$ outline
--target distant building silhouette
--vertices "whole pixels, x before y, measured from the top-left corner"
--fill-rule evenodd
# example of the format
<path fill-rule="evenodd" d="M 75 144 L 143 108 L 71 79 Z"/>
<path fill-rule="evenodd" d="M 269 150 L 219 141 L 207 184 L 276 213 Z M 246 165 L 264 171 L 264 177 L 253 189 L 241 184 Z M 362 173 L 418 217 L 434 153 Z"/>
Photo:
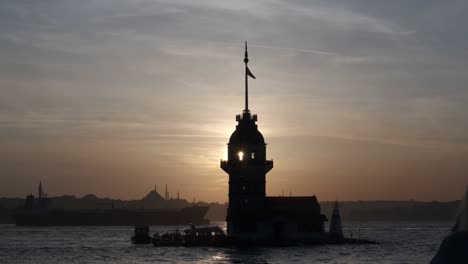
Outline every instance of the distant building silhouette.
<path fill-rule="evenodd" d="M 221 162 L 220 166 L 229 176 L 229 205 L 227 215 L 227 232 L 229 236 L 241 239 L 256 240 L 309 240 L 318 239 L 324 231 L 325 216 L 321 214 L 320 206 L 315 196 L 291 197 L 266 197 L 266 175 L 273 167 L 273 161 L 266 158 L 266 144 L 263 136 L 257 128 L 257 115 L 252 115 L 248 107 L 248 76 L 255 78 L 247 66 L 248 61 L 247 42 L 245 49 L 245 108 L 242 114 L 236 116 L 237 125 L 229 140 L 228 147 L 228 159 Z"/>
<path fill-rule="evenodd" d="M 38 188 L 38 198 L 41 199 L 46 197 L 46 195 L 43 190 L 42 183 L 42 181 L 40 181 Z"/>
<path fill-rule="evenodd" d="M 167 184 L 165 186 L 165 199 L 168 200 L 169 200 L 169 194 Z"/>
<path fill-rule="evenodd" d="M 102 226 L 147 225 L 183 225 L 191 223 L 198 225 L 206 224 L 210 221 L 204 218 L 209 208 L 208 206 L 192 206 L 187 201 L 171 199 L 166 189 L 166 200 L 156 192 L 156 188 L 140 200 L 125 201 L 119 200 L 111 200 L 107 198 L 100 199 L 94 195 L 87 195 L 82 198 L 77 198 L 70 196 L 55 197 L 54 200 L 65 206 L 61 208 L 52 208 L 52 201 L 44 191 L 42 183 L 40 183 L 38 189 L 38 197 L 31 194 L 26 197 L 23 210 L 17 210 L 13 215 L 16 225 L 23 226 Z M 96 208 L 103 205 L 109 206 L 105 208 Z M 117 207 L 113 204 L 116 203 L 121 206 Z"/>
<path fill-rule="evenodd" d="M 47 195 L 44 191 L 42 184 L 41 180 L 38 186 L 38 197 L 37 199 L 31 194 L 26 197 L 24 208 L 25 210 L 36 211 L 41 211 L 49 209 L 51 205 L 51 201 L 48 197 L 47 199 Z"/>

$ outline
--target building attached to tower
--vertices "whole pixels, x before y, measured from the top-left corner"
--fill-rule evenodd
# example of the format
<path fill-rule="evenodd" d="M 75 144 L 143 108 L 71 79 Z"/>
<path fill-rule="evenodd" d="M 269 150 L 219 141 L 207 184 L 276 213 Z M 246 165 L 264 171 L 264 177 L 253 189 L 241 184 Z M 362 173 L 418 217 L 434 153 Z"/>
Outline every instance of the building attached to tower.
<path fill-rule="evenodd" d="M 237 239 L 260 240 L 286 240 L 305 241 L 309 242 L 323 239 L 325 216 L 321 214 L 320 206 L 315 196 L 289 197 L 266 197 L 266 175 L 273 167 L 273 160 L 267 160 L 265 141 L 257 126 L 257 115 L 252 115 L 248 107 L 248 77 L 254 77 L 247 66 L 248 60 L 247 47 L 246 45 L 245 60 L 245 108 L 242 114 L 236 116 L 237 125 L 228 142 L 228 160 L 221 160 L 221 167 L 229 176 L 229 203 L 227 215 L 227 235 Z"/>

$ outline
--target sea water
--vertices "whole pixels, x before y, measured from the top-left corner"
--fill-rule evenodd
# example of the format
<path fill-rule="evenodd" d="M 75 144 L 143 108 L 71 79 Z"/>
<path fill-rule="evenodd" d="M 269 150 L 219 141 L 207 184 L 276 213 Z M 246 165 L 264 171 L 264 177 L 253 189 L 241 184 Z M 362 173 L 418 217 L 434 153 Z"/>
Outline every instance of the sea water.
<path fill-rule="evenodd" d="M 375 263 L 428 263 L 437 250 L 442 240 L 450 231 L 451 223 L 391 223 L 373 222 L 371 223 L 344 223 L 344 232 L 346 236 L 376 240 L 378 244 L 354 245 L 322 245 L 295 247 L 228 248 L 216 248 L 204 247 L 186 248 L 182 247 L 172 248 L 157 248 L 150 245 L 131 245 L 130 238 L 133 232 L 133 227 L 19 227 L 12 225 L 0 225 L 0 263 L 108 263 Z M 151 233 L 157 232 L 162 233 L 169 231 L 173 231 L 178 227 L 151 227 Z M 215 223 L 224 227 L 226 223 Z"/>

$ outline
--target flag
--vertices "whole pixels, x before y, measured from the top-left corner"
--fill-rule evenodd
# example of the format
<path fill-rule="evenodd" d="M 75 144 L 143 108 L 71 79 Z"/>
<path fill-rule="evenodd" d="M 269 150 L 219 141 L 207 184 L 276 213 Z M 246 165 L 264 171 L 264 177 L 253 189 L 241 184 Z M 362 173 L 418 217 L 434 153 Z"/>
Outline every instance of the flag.
<path fill-rule="evenodd" d="M 252 77 L 253 79 L 257 79 L 256 78 L 251 72 L 248 67 L 246 67 L 246 71 L 248 76 Z"/>

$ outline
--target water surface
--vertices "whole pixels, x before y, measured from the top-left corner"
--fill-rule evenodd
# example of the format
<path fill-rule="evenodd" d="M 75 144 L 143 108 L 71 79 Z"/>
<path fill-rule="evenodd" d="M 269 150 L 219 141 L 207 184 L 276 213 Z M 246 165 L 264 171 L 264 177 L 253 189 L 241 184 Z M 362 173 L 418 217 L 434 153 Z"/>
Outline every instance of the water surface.
<path fill-rule="evenodd" d="M 156 248 L 151 245 L 131 245 L 130 238 L 134 227 L 17 227 L 13 225 L 0 225 L 0 263 L 150 263 L 286 263 L 428 263 L 437 250 L 443 237 L 447 235 L 450 227 L 450 223 L 347 223 L 344 233 L 349 236 L 364 238 L 379 241 L 374 245 L 328 245 L 279 248 L 278 247 L 249 249 L 221 248 Z M 159 232 L 172 231 L 176 227 L 152 227 L 151 232 Z M 226 223 L 217 223 L 225 226 Z"/>

